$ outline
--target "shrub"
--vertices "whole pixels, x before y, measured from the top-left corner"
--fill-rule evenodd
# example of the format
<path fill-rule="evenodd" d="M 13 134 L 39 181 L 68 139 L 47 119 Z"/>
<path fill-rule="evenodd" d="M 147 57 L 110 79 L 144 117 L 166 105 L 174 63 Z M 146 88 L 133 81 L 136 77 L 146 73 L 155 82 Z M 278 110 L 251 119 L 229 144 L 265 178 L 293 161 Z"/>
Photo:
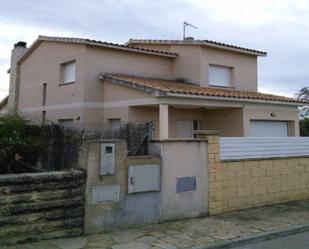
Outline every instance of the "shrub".
<path fill-rule="evenodd" d="M 305 118 L 304 118 L 299 121 L 300 131 L 300 135 L 303 136 L 309 136 L 309 118 L 307 117 Z"/>
<path fill-rule="evenodd" d="M 40 137 L 40 127 L 33 125 L 29 125 L 24 117 L 20 115 L 15 112 L 10 112 L 0 118 L 0 173 L 12 173 L 18 171 L 29 171 L 22 169 L 28 165 L 32 165 L 37 161 L 39 156 L 42 149 L 42 145 Z"/>

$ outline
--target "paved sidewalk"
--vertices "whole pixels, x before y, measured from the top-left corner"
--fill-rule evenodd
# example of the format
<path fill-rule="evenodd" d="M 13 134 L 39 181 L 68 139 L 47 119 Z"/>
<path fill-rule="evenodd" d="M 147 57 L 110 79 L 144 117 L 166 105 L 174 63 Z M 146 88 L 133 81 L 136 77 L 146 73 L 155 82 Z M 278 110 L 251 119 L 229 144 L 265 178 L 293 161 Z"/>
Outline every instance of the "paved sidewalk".
<path fill-rule="evenodd" d="M 201 246 L 209 246 L 217 242 L 228 241 L 250 237 L 264 233 L 280 230 L 290 229 L 296 226 L 305 225 L 309 225 L 309 200 L 304 201 L 293 202 L 248 210 L 235 212 L 204 218 L 191 219 L 147 226 L 137 229 L 124 230 L 111 233 L 99 234 L 66 239 L 58 239 L 7 247 L 0 247 L 2 249 L 36 249 L 40 248 L 47 249 L 131 249 L 165 249 L 188 248 L 203 248 Z"/>

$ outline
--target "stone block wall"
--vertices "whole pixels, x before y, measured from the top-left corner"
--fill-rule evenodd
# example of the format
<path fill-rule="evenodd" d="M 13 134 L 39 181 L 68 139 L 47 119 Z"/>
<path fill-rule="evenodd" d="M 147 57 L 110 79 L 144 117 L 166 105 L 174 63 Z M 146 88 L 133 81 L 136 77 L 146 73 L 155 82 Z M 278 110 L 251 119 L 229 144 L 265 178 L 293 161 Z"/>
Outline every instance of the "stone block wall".
<path fill-rule="evenodd" d="M 209 197 L 209 213 L 214 214 L 250 208 L 284 202 L 309 198 L 309 158 L 302 157 L 288 158 L 275 158 L 254 160 L 248 159 L 233 161 L 220 161 L 220 154 L 219 135 L 215 132 L 199 132 L 196 137 L 208 139 Z"/>
<path fill-rule="evenodd" d="M 55 238 L 73 236 L 79 235 L 83 233 L 84 197 L 85 173 L 80 171 L 73 171 L 71 172 L 56 172 L 0 175 L 0 246 L 19 243 L 34 240 Z"/>

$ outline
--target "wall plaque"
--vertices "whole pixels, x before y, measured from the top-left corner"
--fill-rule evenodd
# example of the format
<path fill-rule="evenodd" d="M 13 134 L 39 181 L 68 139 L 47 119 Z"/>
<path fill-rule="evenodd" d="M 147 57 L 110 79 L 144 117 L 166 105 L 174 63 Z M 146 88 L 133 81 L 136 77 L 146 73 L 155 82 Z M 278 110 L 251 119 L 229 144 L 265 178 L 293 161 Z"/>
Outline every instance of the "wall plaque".
<path fill-rule="evenodd" d="M 182 192 L 195 191 L 196 189 L 196 178 L 195 176 L 193 177 L 187 177 L 177 178 L 177 182 L 176 191 L 178 193 Z"/>

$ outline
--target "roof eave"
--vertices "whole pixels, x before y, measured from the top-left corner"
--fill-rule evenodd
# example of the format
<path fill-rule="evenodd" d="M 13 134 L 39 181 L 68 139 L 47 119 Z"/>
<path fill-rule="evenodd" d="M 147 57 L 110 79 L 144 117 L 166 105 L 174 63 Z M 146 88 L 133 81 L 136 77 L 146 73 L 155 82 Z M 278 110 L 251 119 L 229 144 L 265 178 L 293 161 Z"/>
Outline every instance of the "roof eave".
<path fill-rule="evenodd" d="M 21 64 L 36 48 L 41 44 L 42 40 L 39 38 L 37 38 L 27 50 L 21 57 L 17 62 L 17 64 Z"/>
<path fill-rule="evenodd" d="M 242 98 L 222 97 L 208 96 L 202 95 L 184 94 L 180 94 L 167 92 L 167 93 L 163 96 L 168 97 L 189 98 L 200 99 L 221 100 L 237 102 L 259 103 L 270 104 L 288 105 L 290 106 L 305 106 L 309 104 L 303 103 L 299 103 L 282 101 L 264 100 L 252 99 L 246 98 Z"/>
<path fill-rule="evenodd" d="M 124 79 L 119 80 L 112 77 L 107 74 L 99 74 L 99 79 L 102 80 L 107 80 L 110 82 L 118 85 L 130 87 L 139 90 L 150 93 L 154 96 L 157 97 L 167 97 L 186 98 L 199 99 L 220 100 L 238 102 L 254 103 L 267 104 L 288 105 L 289 106 L 305 106 L 309 104 L 305 103 L 291 102 L 286 101 L 266 100 L 245 98 L 221 97 L 190 94 L 186 94 L 172 93 L 167 91 L 161 90 L 155 88 L 142 85 L 130 81 L 122 80 Z"/>
<path fill-rule="evenodd" d="M 152 41 L 138 40 L 130 39 L 129 41 L 125 43 L 125 45 L 129 45 L 148 44 L 165 44 L 169 45 L 173 44 L 180 45 L 195 45 L 211 47 L 215 48 L 222 49 L 235 52 L 247 54 L 257 56 L 265 57 L 267 56 L 267 52 L 260 51 L 247 49 L 235 48 L 218 44 L 216 44 L 210 43 L 206 41 L 202 42 L 197 42 L 191 41 L 193 42 L 180 41 L 176 43 L 172 41 L 163 42 L 159 41 Z"/>
<path fill-rule="evenodd" d="M 150 87 L 144 86 L 139 84 L 133 83 L 129 81 L 115 79 L 111 77 L 108 76 L 108 74 L 101 74 L 103 73 L 99 74 L 99 79 L 102 80 L 107 80 L 108 82 L 122 86 L 124 86 L 139 90 L 149 93 L 150 93 L 154 96 L 159 97 L 166 96 L 166 92 L 161 90 Z"/>
<path fill-rule="evenodd" d="M 112 49 L 116 49 L 126 51 L 137 53 L 152 55 L 158 56 L 162 57 L 175 58 L 177 57 L 177 53 L 161 53 L 153 51 L 143 51 L 128 47 L 128 48 L 112 46 L 113 45 L 104 44 L 100 44 L 80 39 L 79 41 L 72 41 L 54 40 L 50 39 L 47 37 L 43 36 L 39 36 L 32 44 L 27 50 L 23 56 L 19 59 L 17 63 L 19 64 L 23 62 L 43 41 L 50 42 L 70 43 L 75 44 L 89 45 L 103 47 Z"/>
<path fill-rule="evenodd" d="M 266 57 L 267 55 L 267 53 L 265 52 L 253 51 L 249 51 L 235 48 L 222 46 L 214 44 L 203 44 L 205 45 L 201 45 L 203 46 L 216 48 L 230 51 L 234 52 L 247 54 L 255 56 Z"/>
<path fill-rule="evenodd" d="M 133 48 L 128 47 L 128 48 L 121 47 L 117 47 L 112 45 L 104 44 L 97 44 L 93 42 L 85 42 L 86 45 L 98 46 L 108 48 L 114 49 L 127 51 L 137 53 L 145 54 L 154 55 L 162 57 L 175 58 L 177 57 L 177 54 L 167 54 L 154 52 L 148 51 L 137 50 Z"/>

